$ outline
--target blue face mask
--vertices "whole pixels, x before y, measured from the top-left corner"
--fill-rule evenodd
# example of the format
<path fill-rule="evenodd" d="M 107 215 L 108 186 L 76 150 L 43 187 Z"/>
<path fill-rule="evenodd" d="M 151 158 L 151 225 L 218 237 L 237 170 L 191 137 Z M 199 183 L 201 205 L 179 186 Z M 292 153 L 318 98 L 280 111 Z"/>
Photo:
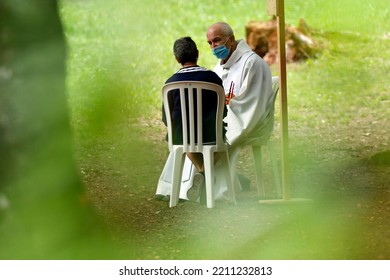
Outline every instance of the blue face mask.
<path fill-rule="evenodd" d="M 226 48 L 225 44 L 219 46 L 212 49 L 212 53 L 219 59 L 225 59 L 229 54 L 229 49 Z"/>

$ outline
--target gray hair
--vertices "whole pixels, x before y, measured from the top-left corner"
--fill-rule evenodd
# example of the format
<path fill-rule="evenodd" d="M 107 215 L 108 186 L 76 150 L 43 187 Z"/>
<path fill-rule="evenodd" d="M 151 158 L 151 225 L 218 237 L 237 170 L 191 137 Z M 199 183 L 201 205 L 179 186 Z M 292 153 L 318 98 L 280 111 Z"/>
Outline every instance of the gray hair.
<path fill-rule="evenodd" d="M 215 23 L 211 26 L 218 26 L 223 34 L 224 35 L 227 37 L 235 35 L 234 34 L 234 33 L 232 29 L 228 23 L 224 22 L 218 22 L 216 23 Z"/>

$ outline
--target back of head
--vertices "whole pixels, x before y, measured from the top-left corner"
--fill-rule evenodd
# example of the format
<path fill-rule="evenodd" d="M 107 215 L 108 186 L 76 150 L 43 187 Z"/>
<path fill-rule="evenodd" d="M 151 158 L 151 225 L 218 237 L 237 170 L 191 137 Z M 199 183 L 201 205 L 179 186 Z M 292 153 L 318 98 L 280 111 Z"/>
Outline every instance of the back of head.
<path fill-rule="evenodd" d="M 182 64 L 190 62 L 196 63 L 198 59 L 198 55 L 199 53 L 196 44 L 191 38 L 192 37 L 183 37 L 176 40 L 173 47 L 173 50 L 175 57 L 180 64 Z"/>

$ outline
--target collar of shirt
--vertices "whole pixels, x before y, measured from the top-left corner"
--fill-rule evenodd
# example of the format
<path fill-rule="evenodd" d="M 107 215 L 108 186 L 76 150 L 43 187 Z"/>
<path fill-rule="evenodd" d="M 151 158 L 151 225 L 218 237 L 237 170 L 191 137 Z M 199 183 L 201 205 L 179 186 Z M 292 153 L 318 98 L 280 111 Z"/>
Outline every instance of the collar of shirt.
<path fill-rule="evenodd" d="M 185 73 L 189 72 L 202 71 L 207 71 L 207 69 L 203 67 L 199 66 L 191 66 L 189 67 L 185 67 L 180 69 L 177 73 Z"/>
<path fill-rule="evenodd" d="M 241 58 L 243 54 L 248 53 L 246 52 L 252 51 L 251 49 L 243 39 L 236 41 L 238 42 L 236 50 L 233 52 L 231 56 L 225 64 L 221 65 L 224 69 L 227 68 L 229 68 Z"/>

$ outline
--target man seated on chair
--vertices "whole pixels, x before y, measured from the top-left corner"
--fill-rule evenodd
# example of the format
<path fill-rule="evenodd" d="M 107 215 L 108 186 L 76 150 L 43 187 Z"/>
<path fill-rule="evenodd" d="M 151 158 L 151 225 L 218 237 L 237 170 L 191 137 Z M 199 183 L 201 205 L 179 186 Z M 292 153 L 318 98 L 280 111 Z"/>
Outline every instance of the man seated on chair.
<path fill-rule="evenodd" d="M 218 22 L 213 24 L 207 29 L 206 36 L 213 54 L 219 61 L 213 69 L 222 79 L 224 88 L 227 95 L 228 111 L 226 118 L 223 121 L 227 123 L 226 142 L 230 145 L 229 150 L 230 164 L 233 169 L 241 148 L 252 143 L 262 141 L 266 142 L 272 133 L 274 124 L 274 101 L 275 95 L 272 89 L 272 74 L 268 64 L 250 48 L 244 40 L 236 40 L 232 29 L 226 22 Z M 244 190 L 244 184 L 240 185 Z"/>
<path fill-rule="evenodd" d="M 177 62 L 181 64 L 182 68 L 168 79 L 166 83 L 182 81 L 200 81 L 213 83 L 222 87 L 222 81 L 216 73 L 212 71 L 197 65 L 199 52 L 195 43 L 190 37 L 183 37 L 175 41 L 173 48 L 173 52 Z M 203 143 L 210 143 L 215 142 L 215 119 L 217 107 L 217 96 L 214 94 L 208 94 L 206 90 L 202 96 L 203 122 Z M 204 174 L 204 167 L 202 153 L 188 153 L 186 154 L 198 171 L 194 177 L 192 187 L 187 190 L 187 199 L 197 202 L 203 191 L 205 181 Z M 173 138 L 173 144 L 183 144 L 182 133 L 182 119 L 180 103 L 180 97 L 178 91 L 171 91 L 168 96 L 172 114 Z M 156 191 L 155 200 L 168 200 L 169 196 L 160 194 Z M 163 114 L 162 121 L 167 125 L 164 107 L 161 114 Z M 215 159 L 218 160 L 218 155 L 215 155 Z M 226 116 L 226 107 L 225 114 Z"/>

